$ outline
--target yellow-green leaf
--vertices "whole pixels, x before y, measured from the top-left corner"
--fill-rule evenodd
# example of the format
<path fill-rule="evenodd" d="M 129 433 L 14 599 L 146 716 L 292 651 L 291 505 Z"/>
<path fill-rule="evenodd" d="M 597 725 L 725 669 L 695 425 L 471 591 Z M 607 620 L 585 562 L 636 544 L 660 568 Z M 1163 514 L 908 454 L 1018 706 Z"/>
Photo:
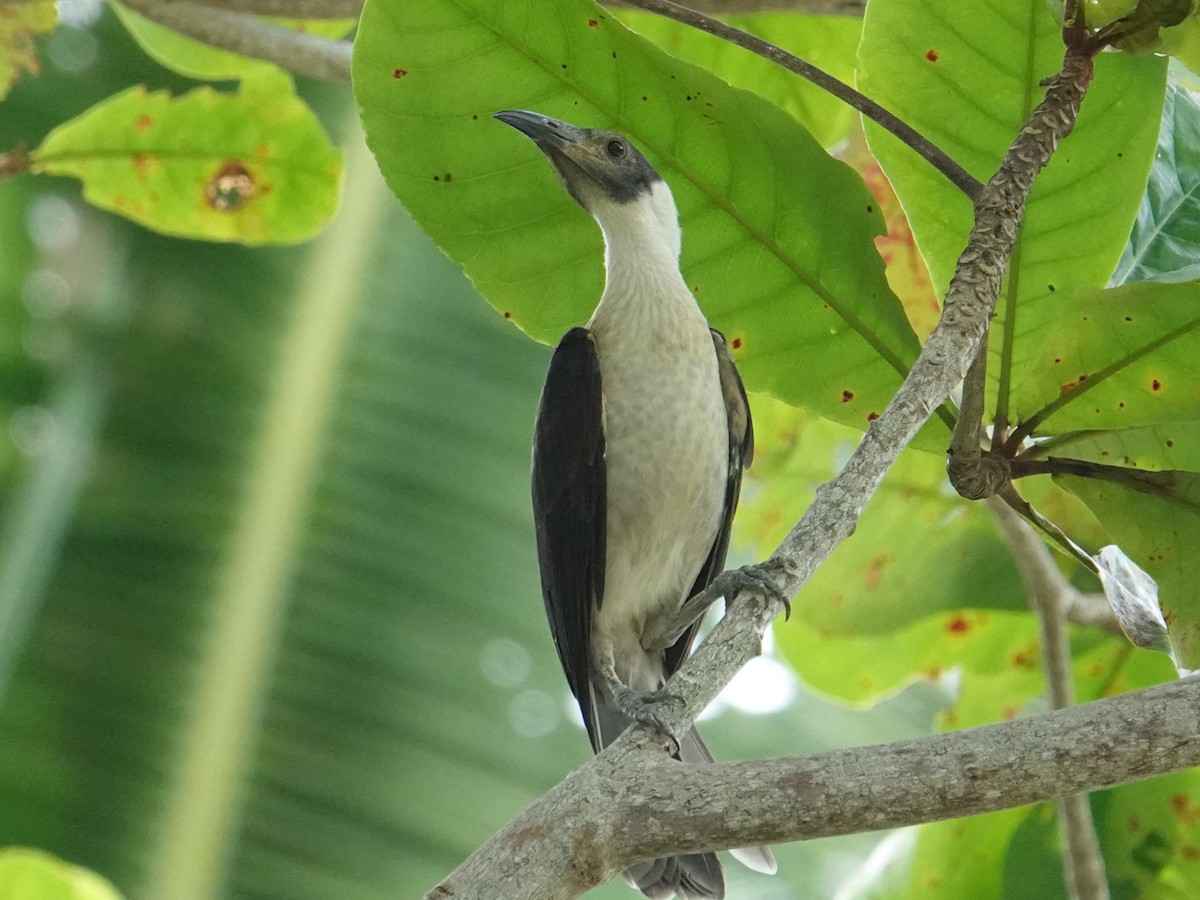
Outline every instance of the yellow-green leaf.
<path fill-rule="evenodd" d="M 38 850 L 22 848 L 8 848 L 0 850 L 0 897 L 9 900 L 120 900 L 120 896 L 112 884 L 99 875 L 86 869 L 67 863 L 47 853 Z"/>
<path fill-rule="evenodd" d="M 297 242 L 315 235 L 336 207 L 341 159 L 310 108 L 294 94 L 280 88 L 289 82 L 272 77 L 267 84 L 246 85 L 235 95 L 201 87 L 177 98 L 136 87 L 114 96 L 54 130 L 33 154 L 32 171 L 80 178 L 88 201 L 159 231 L 185 237 L 252 244 Z"/>
<path fill-rule="evenodd" d="M 36 75 L 41 70 L 32 40 L 33 35 L 52 32 L 57 24 L 57 12 L 54 0 L 25 0 L 25 2 L 0 2 L 0 99 L 4 98 L 20 78 L 23 72 Z"/>

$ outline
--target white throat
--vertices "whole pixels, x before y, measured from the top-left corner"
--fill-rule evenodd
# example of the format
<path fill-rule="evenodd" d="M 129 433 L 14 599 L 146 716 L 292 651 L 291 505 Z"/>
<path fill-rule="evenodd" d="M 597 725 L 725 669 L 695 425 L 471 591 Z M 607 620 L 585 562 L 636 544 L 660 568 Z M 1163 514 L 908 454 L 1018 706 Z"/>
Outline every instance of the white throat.
<path fill-rule="evenodd" d="M 678 319 L 704 320 L 679 270 L 681 235 L 675 203 L 666 182 L 655 181 L 650 191 L 627 203 L 618 203 L 605 199 L 595 203 L 591 211 L 601 228 L 605 242 L 606 287 L 590 325 L 602 325 L 619 317 L 632 323 L 649 319 Z"/>

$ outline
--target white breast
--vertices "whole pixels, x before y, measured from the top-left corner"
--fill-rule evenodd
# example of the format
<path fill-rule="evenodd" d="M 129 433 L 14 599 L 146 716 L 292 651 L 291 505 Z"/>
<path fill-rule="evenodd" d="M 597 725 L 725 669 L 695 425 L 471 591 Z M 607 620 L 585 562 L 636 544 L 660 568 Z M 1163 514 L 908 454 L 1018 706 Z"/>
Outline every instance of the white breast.
<path fill-rule="evenodd" d="M 606 432 L 607 526 L 605 589 L 595 634 L 597 653 L 611 653 L 622 681 L 640 691 L 660 687 L 662 674 L 660 654 L 642 653 L 642 642 L 656 635 L 664 618 L 671 616 L 687 598 L 715 540 L 723 513 L 728 461 L 728 426 L 713 343 L 706 323 L 688 294 L 689 311 L 682 315 L 671 312 L 678 297 L 663 312 L 662 297 L 641 296 L 659 312 L 625 317 L 612 328 L 601 315 L 591 322 L 600 360 Z"/>

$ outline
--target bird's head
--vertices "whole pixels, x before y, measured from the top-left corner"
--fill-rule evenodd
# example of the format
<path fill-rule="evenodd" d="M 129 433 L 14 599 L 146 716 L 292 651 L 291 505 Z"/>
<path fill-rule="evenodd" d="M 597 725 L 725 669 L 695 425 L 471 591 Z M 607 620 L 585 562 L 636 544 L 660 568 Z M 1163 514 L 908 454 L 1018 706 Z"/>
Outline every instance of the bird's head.
<path fill-rule="evenodd" d="M 628 231 L 634 221 L 653 230 L 678 254 L 678 223 L 673 199 L 663 179 L 639 151 L 624 137 L 611 131 L 583 128 L 537 113 L 521 110 L 505 110 L 495 114 L 495 118 L 512 126 L 530 138 L 549 159 L 569 194 L 599 222 L 608 239 L 615 227 Z"/>
<path fill-rule="evenodd" d="M 662 179 L 639 151 L 625 138 L 615 133 L 597 129 L 584 129 L 537 113 L 521 110 L 505 110 L 495 114 L 495 118 L 512 126 L 533 140 L 551 162 L 569 193 L 585 209 L 594 214 L 596 206 L 605 201 L 622 204 L 635 201 Z"/>

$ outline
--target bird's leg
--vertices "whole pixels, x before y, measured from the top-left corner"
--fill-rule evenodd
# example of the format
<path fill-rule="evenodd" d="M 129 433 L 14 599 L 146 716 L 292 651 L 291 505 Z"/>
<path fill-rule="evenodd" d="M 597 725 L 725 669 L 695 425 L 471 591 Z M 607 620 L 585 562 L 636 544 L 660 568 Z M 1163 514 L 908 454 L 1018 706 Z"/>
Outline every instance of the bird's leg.
<path fill-rule="evenodd" d="M 645 646 L 647 650 L 662 650 L 674 645 L 679 638 L 706 613 L 710 606 L 720 598 L 733 599 L 742 591 L 752 593 L 766 600 L 777 600 L 784 606 L 785 619 L 790 618 L 791 611 L 790 600 L 778 586 L 775 578 L 785 570 L 785 564 L 780 560 L 773 558 L 759 565 L 749 565 L 723 572 L 714 579 L 706 589 L 688 599 L 655 639 Z"/>
<path fill-rule="evenodd" d="M 626 685 L 617 674 L 611 658 L 602 656 L 593 663 L 595 671 L 602 684 L 604 689 L 620 712 L 631 719 L 648 726 L 677 745 L 678 741 L 671 728 L 663 719 L 659 711 L 665 704 L 680 702 L 681 698 L 663 689 L 645 692 L 638 691 Z"/>

